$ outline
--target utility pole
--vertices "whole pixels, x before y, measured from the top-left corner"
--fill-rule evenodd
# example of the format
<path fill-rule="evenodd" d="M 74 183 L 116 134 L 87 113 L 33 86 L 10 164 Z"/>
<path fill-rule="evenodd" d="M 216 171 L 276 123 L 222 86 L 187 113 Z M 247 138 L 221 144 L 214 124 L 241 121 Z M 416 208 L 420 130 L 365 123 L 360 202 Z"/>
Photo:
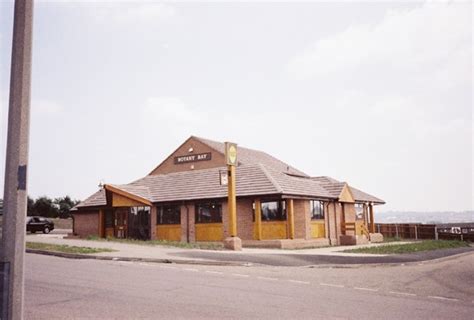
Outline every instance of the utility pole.
<path fill-rule="evenodd" d="M 25 227 L 27 203 L 27 176 L 29 137 L 30 100 L 31 76 L 32 41 L 33 0 L 15 0 L 10 86 L 7 142 L 4 196 L 3 227 L 0 251 L 0 319 L 23 319 L 24 277 Z"/>

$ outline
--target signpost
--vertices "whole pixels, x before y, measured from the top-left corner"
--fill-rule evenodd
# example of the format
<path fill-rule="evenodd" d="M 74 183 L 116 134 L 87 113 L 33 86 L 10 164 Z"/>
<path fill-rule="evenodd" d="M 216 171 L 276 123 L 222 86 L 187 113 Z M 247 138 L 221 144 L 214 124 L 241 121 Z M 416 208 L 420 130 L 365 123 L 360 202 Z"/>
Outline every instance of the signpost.
<path fill-rule="evenodd" d="M 225 248 L 233 250 L 241 250 L 242 248 L 241 239 L 237 237 L 237 230 L 236 195 L 236 181 L 235 170 L 237 163 L 237 146 L 235 143 L 225 142 L 225 155 L 227 167 L 228 177 L 227 181 L 228 189 L 228 200 L 227 205 L 229 217 L 230 237 L 224 240 L 224 244 Z"/>

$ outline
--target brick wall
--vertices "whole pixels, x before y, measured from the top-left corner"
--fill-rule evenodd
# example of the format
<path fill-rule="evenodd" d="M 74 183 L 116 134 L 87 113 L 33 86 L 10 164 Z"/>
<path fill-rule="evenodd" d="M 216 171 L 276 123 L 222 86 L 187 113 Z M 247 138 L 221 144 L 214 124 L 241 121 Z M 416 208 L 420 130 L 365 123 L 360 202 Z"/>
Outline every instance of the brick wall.
<path fill-rule="evenodd" d="M 93 211 L 78 211 L 72 214 L 74 218 L 73 233 L 83 238 L 89 236 L 99 236 L 99 210 Z"/>
<path fill-rule="evenodd" d="M 295 239 L 311 239 L 310 210 L 310 204 L 309 200 L 294 200 L 294 210 L 295 232 Z"/>
<path fill-rule="evenodd" d="M 244 240 L 253 240 L 254 238 L 253 206 L 253 199 L 237 199 L 237 236 Z M 230 237 L 230 232 L 229 215 L 228 210 L 227 201 L 222 201 L 223 226 L 224 238 Z"/>
<path fill-rule="evenodd" d="M 168 173 L 202 169 L 220 167 L 225 166 L 225 159 L 224 155 L 212 149 L 198 140 L 190 138 L 172 154 L 166 159 L 156 168 L 149 175 L 162 174 L 166 174 Z M 199 154 L 211 152 L 211 160 L 205 161 L 189 162 L 187 163 L 175 164 L 173 159 L 177 156 L 183 156 Z M 191 154 L 188 150 L 193 147 L 193 151 Z M 194 169 L 191 168 L 192 165 Z"/>
<path fill-rule="evenodd" d="M 237 232 L 239 237 L 244 240 L 254 240 L 254 233 L 253 210 L 253 199 L 237 199 Z"/>

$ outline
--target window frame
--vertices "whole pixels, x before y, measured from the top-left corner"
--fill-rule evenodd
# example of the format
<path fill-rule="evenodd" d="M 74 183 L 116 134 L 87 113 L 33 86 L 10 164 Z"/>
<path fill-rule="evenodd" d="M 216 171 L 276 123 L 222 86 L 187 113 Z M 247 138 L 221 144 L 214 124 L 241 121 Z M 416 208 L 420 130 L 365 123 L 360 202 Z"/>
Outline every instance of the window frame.
<path fill-rule="evenodd" d="M 170 205 L 160 205 L 156 207 L 157 209 L 157 216 L 156 225 L 180 225 L 181 223 L 181 207 L 182 206 L 169 204 Z M 175 220 L 171 219 L 167 219 L 167 222 L 163 222 L 164 212 L 164 210 L 170 208 L 174 209 L 172 213 L 177 215 L 177 219 Z M 168 222 L 171 221 L 173 222 Z"/>
<path fill-rule="evenodd" d="M 361 221 L 361 220 L 365 220 L 364 216 L 365 214 L 365 204 L 363 203 L 354 203 L 354 205 L 355 219 Z M 358 208 L 360 208 L 360 213 L 358 212 Z"/>
<path fill-rule="evenodd" d="M 325 218 L 325 213 L 324 202 L 320 200 L 310 200 L 310 205 L 311 221 L 317 221 L 324 220 Z M 314 214 L 316 208 L 320 207 L 320 213 L 317 215 Z M 317 202 L 317 206 L 316 204 Z"/>
<path fill-rule="evenodd" d="M 223 223 L 223 219 L 222 204 L 221 202 L 214 201 L 210 201 L 208 202 L 200 202 L 195 204 L 195 224 L 206 224 L 219 223 Z M 198 217 L 202 216 L 199 209 L 206 206 L 209 207 L 209 211 L 211 211 L 211 209 L 218 209 L 217 216 L 219 218 L 214 220 L 215 214 L 211 213 L 210 212 L 211 221 L 201 221 L 203 220 Z M 214 206 L 214 208 L 211 207 Z"/>
<path fill-rule="evenodd" d="M 267 200 L 262 200 L 260 203 L 261 220 L 263 223 L 268 222 L 280 222 L 287 221 L 287 215 L 286 200 L 282 199 L 269 199 Z M 274 202 L 278 203 L 277 204 L 277 213 L 276 217 L 278 218 L 274 218 L 266 219 L 264 216 L 264 210 L 263 205 L 266 203 L 272 203 Z M 254 201 L 252 205 L 253 211 L 253 222 L 255 222 L 255 203 Z"/>

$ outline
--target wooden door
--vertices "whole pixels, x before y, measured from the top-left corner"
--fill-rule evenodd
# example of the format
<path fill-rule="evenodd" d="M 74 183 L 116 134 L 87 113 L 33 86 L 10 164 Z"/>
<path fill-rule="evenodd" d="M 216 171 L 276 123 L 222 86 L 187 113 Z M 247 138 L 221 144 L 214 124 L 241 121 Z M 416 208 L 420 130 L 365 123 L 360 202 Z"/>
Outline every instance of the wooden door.
<path fill-rule="evenodd" d="M 126 210 L 120 210 L 120 209 L 115 211 L 115 221 L 114 236 L 117 238 L 126 238 L 127 236 L 127 219 L 128 211 Z"/>

